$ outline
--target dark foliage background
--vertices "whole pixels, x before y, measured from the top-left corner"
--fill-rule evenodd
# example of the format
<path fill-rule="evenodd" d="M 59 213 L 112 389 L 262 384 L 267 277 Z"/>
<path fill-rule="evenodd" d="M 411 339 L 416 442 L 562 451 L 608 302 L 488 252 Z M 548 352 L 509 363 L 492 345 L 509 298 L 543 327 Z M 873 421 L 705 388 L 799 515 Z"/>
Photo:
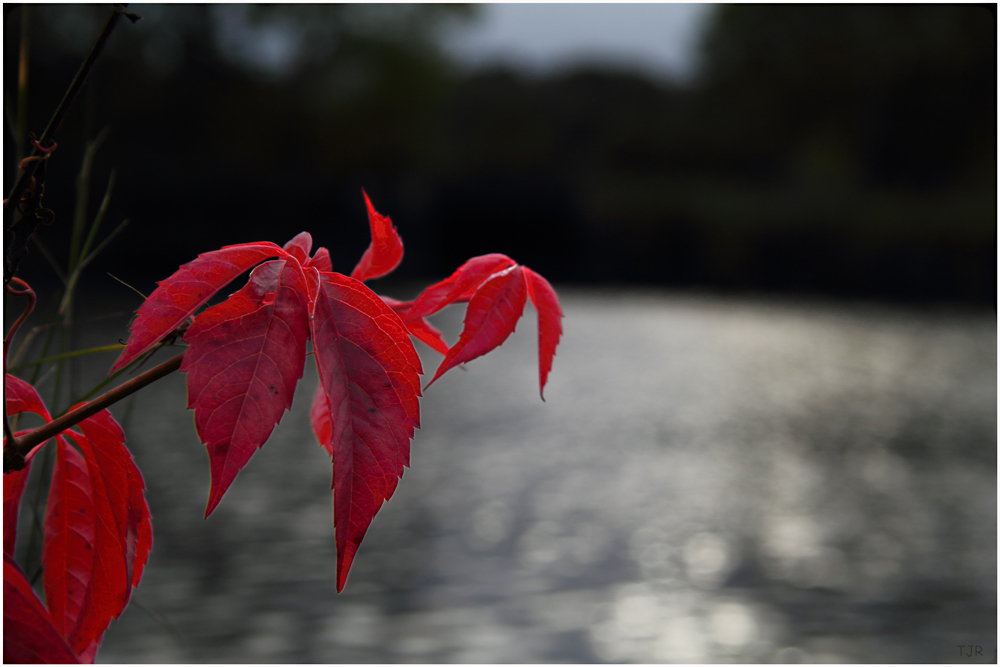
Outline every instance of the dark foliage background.
<path fill-rule="evenodd" d="M 368 242 L 361 188 L 398 227 L 408 250 L 399 278 L 439 278 L 471 255 L 502 251 L 560 283 L 636 282 L 731 291 L 772 291 L 927 301 L 995 302 L 996 266 L 996 9 L 977 6 L 718 6 L 703 40 L 701 72 L 690 85 L 661 84 L 635 73 L 590 68 L 535 80 L 501 68 L 468 76 L 437 46 L 442 27 L 475 14 L 475 6 L 346 5 L 272 6 L 135 5 L 143 20 L 120 26 L 58 139 L 60 147 L 49 165 L 48 204 L 59 218 L 42 236 L 59 258 L 65 255 L 77 173 L 84 143 L 107 125 L 112 129 L 95 162 L 90 208 L 96 210 L 110 169 L 118 170 L 107 230 L 127 216 L 132 224 L 90 271 L 90 287 L 103 286 L 109 269 L 146 292 L 179 264 L 219 245 L 260 240 L 283 242 L 304 228 L 331 251 L 336 268 L 348 272 Z M 40 133 L 109 11 L 102 5 L 32 6 L 29 17 L 31 53 L 27 128 Z M 16 94 L 22 11 L 5 4 L 5 99 L 9 120 Z M 7 122 L 5 189 L 12 185 L 17 155 Z M 35 251 L 22 269 L 28 279 L 48 271 Z M 291 56 L 269 41 L 275 32 L 294 37 Z"/>

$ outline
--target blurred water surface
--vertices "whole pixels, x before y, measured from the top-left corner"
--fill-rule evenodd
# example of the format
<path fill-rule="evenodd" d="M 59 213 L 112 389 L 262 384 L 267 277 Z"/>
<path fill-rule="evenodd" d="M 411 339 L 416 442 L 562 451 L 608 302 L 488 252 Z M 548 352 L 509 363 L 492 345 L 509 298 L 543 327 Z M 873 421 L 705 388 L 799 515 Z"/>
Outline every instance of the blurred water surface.
<path fill-rule="evenodd" d="M 426 392 L 410 470 L 372 524 L 342 595 L 335 594 L 330 460 L 315 443 L 306 418 L 316 375 L 309 362 L 292 411 L 236 480 L 214 515 L 202 521 L 209 481 L 207 459 L 185 406 L 184 377 L 171 376 L 115 408 L 146 481 L 155 543 L 146 574 L 122 618 L 110 628 L 98 658 L 103 662 L 482 662 L 959 661 L 957 645 L 983 646 L 983 655 L 961 661 L 996 661 L 996 319 L 993 313 L 784 302 L 646 292 L 562 292 L 566 328 L 543 404 L 539 399 L 533 314 L 500 350 L 444 377 Z M 101 344 L 122 336 L 122 331 L 95 322 L 82 344 Z M 445 312 L 438 323 L 454 341 L 463 314 Z M 420 348 L 426 372 L 437 367 L 436 354 Z"/>

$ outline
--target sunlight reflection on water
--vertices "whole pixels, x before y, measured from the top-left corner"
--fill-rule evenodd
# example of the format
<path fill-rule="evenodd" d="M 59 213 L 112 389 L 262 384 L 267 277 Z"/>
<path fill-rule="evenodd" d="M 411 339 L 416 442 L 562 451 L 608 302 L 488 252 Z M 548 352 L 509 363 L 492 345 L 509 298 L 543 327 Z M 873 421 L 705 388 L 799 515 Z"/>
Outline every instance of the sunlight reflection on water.
<path fill-rule="evenodd" d="M 798 305 L 640 293 L 590 293 L 565 290 L 566 331 L 543 403 L 538 400 L 534 321 L 530 318 L 500 350 L 444 377 L 426 393 L 410 469 L 364 539 L 344 594 L 335 594 L 329 461 L 315 444 L 306 419 L 315 372 L 308 370 L 292 412 L 242 473 L 209 521 L 201 521 L 208 484 L 207 460 L 184 408 L 183 378 L 168 378 L 140 396 L 126 431 L 147 483 L 154 524 L 154 552 L 135 600 L 169 620 L 181 639 L 172 639 L 160 622 L 131 606 L 108 634 L 100 661 L 487 662 L 949 661 L 957 643 L 996 647 L 996 321 L 992 314 L 935 313 L 865 306 Z M 456 338 L 461 311 L 445 313 L 439 325 Z M 421 349 L 426 369 L 436 368 L 434 354 Z"/>

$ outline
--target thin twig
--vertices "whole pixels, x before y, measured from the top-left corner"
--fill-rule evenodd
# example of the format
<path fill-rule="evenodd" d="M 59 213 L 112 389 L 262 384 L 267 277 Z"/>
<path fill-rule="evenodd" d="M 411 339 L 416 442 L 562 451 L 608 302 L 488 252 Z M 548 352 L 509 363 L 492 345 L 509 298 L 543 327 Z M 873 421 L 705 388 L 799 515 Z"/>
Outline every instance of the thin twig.
<path fill-rule="evenodd" d="M 27 222 L 23 229 L 13 229 L 12 220 L 14 210 L 21 201 L 21 197 L 32 182 L 41 161 L 41 157 L 51 151 L 53 141 L 69 110 L 123 14 L 134 22 L 138 16 L 125 11 L 125 5 L 116 5 L 107 20 L 93 47 L 78 71 L 45 129 L 40 140 L 34 147 L 29 157 L 39 158 L 24 163 L 24 169 L 19 175 L 9 195 L 4 201 L 4 227 L 13 239 L 7 248 L 5 254 L 4 279 L 5 285 L 14 274 L 22 256 L 26 250 L 27 241 L 34 232 L 38 224 L 37 220 Z"/>
<path fill-rule="evenodd" d="M 42 146 L 46 146 L 54 139 L 76 97 L 86 80 L 123 14 L 125 5 L 118 5 L 113 9 L 89 54 L 81 65 L 60 103 L 53 114 L 38 143 Z M 28 163 L 16 182 L 4 204 L 5 208 L 13 208 L 26 188 L 29 180 L 34 174 L 38 161 Z M 31 156 L 41 156 L 42 151 L 35 147 L 32 152 Z"/>
<path fill-rule="evenodd" d="M 146 607 L 133 597 L 129 602 L 148 615 L 152 619 L 163 627 L 171 636 L 178 645 L 183 645 L 183 637 L 172 623 L 160 612 L 150 607 Z"/>
<path fill-rule="evenodd" d="M 59 266 L 54 256 L 38 235 L 32 235 L 31 239 L 36 245 L 43 256 L 47 260 L 61 282 L 66 286 L 67 280 L 66 275 Z"/>
<path fill-rule="evenodd" d="M 98 230 L 107 212 L 115 182 L 116 176 L 116 170 L 112 169 L 110 173 L 107 186 L 106 191 L 93 222 L 90 230 L 79 255 L 80 261 L 79 265 L 82 270 L 82 259 L 88 256 L 95 239 Z"/>
<path fill-rule="evenodd" d="M 43 325 L 38 325 L 32 328 L 25 337 L 12 358 L 8 363 L 16 365 L 9 369 L 15 371 L 37 365 L 39 362 L 28 363 L 17 366 L 16 364 L 36 335 L 41 332 L 47 330 L 65 326 L 63 323 L 55 322 Z M 79 321 L 79 323 L 90 323 L 107 319 L 120 317 L 124 314 L 121 311 L 95 316 Z M 120 343 L 117 347 L 125 345 Z M 72 352 L 68 354 L 76 354 Z"/>
<path fill-rule="evenodd" d="M 27 113 L 28 81 L 30 53 L 30 12 L 27 4 L 22 4 L 21 25 L 21 38 L 18 69 L 18 90 L 14 132 L 16 157 L 18 164 L 24 158 L 27 138 Z"/>
<path fill-rule="evenodd" d="M 119 351 L 127 347 L 122 344 L 110 344 L 81 350 L 77 350 L 45 358 L 40 359 L 36 361 L 10 367 L 8 372 L 15 372 L 35 366 L 56 361 L 92 354 L 113 351 Z"/>
<path fill-rule="evenodd" d="M 145 301 L 148 297 L 134 287 L 129 284 L 123 280 L 115 276 L 109 272 L 106 272 L 108 276 L 137 293 Z"/>
<path fill-rule="evenodd" d="M 32 328 L 24 338 L 15 353 L 13 358 L 8 361 L 9 364 L 15 364 L 39 332 L 52 325 L 40 325 Z"/>
<path fill-rule="evenodd" d="M 41 358 L 42 357 L 46 356 L 55 333 L 61 325 L 56 322 L 54 322 L 49 325 L 48 331 L 40 353 Z M 40 366 L 35 368 L 30 379 L 29 384 L 37 388 L 39 384 L 38 376 L 41 371 L 42 367 Z"/>
<path fill-rule="evenodd" d="M 80 268 L 81 270 L 91 263 L 110 243 L 114 238 L 128 226 L 130 221 L 127 217 L 88 255 L 84 259 L 80 264 Z"/>
<path fill-rule="evenodd" d="M 26 455 L 35 447 L 72 426 L 152 383 L 179 369 L 184 355 L 182 353 L 111 390 L 99 397 L 18 438 L 11 438 L 4 450 L 3 472 L 23 469 Z"/>
<path fill-rule="evenodd" d="M 89 203 L 91 173 L 96 154 L 110 132 L 110 126 L 105 126 L 95 139 L 86 143 L 86 147 L 77 180 L 77 189 L 76 204 L 73 218 L 68 270 L 71 275 L 77 266 L 82 255 L 86 254 L 87 250 L 81 250 L 80 246 Z M 106 206 L 114 181 L 114 171 L 112 170 L 102 207 L 106 210 Z M 100 212 L 92 224 L 88 238 L 92 238 L 103 216 Z"/>
<path fill-rule="evenodd" d="M 56 367 L 52 366 L 43 374 L 30 384 L 37 390 L 41 389 L 49 379 L 53 378 L 56 371 Z M 41 366 L 38 366 L 35 371 L 40 370 Z"/>
<path fill-rule="evenodd" d="M 92 388 L 84 395 L 76 398 L 70 402 L 70 405 L 77 405 L 86 401 L 103 389 L 106 386 L 118 379 L 118 377 L 126 373 L 132 375 L 137 371 L 160 349 L 168 346 L 164 343 L 160 343 L 160 345 L 148 351 L 142 355 L 136 360 L 107 377 Z M 178 347 L 188 349 L 186 345 L 171 345 L 168 347 Z M 61 417 L 69 411 L 69 407 L 61 413 L 56 417 Z M 120 344 L 125 346 L 125 342 Z"/>

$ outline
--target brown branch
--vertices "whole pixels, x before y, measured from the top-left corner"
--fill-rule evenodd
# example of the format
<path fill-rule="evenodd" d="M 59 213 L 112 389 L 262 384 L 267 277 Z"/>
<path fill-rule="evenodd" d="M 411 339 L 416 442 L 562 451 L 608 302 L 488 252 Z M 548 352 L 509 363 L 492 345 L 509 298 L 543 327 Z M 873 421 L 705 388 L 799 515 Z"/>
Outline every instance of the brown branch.
<path fill-rule="evenodd" d="M 36 446 L 74 425 L 148 385 L 179 369 L 184 355 L 182 353 L 56 419 L 17 438 L 13 438 L 4 449 L 3 473 L 22 469 L 25 465 L 25 456 Z"/>

